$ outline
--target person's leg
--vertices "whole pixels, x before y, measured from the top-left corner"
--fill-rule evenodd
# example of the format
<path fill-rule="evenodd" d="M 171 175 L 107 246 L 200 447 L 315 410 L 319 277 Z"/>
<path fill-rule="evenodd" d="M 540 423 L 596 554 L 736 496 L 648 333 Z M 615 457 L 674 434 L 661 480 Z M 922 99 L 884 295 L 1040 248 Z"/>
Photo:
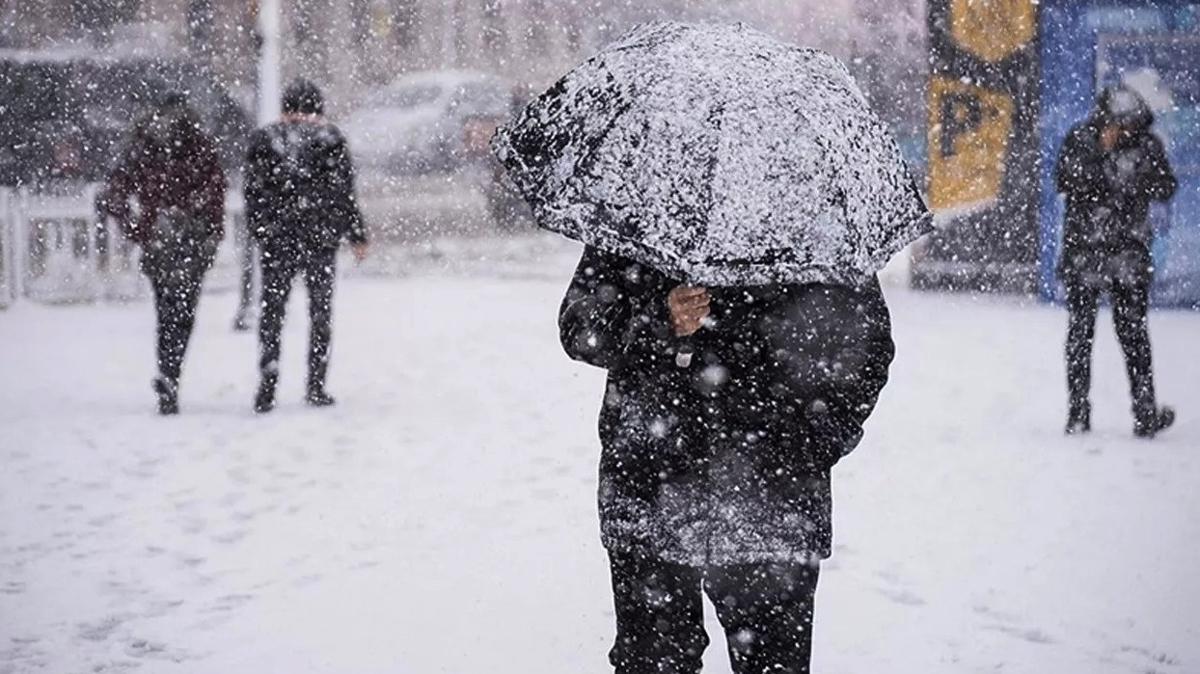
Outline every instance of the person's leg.
<path fill-rule="evenodd" d="M 1147 283 L 1120 283 L 1115 285 L 1113 290 L 1114 310 L 1113 314 L 1117 337 L 1123 351 L 1130 388 L 1133 415 L 1135 419 L 1135 433 L 1141 436 L 1151 437 L 1172 423 L 1174 414 L 1169 408 L 1160 411 L 1157 405 L 1152 367 L 1152 355 L 1148 327 L 1149 288 Z"/>
<path fill-rule="evenodd" d="M 166 285 L 153 275 L 149 276 L 154 302 L 156 317 L 156 370 L 160 377 L 165 375 L 165 366 L 169 360 L 171 330 L 169 325 L 172 309 L 170 305 L 168 294 L 169 290 Z"/>
<path fill-rule="evenodd" d="M 1068 334 L 1066 348 L 1066 358 L 1069 400 L 1069 417 L 1067 429 L 1068 433 L 1090 430 L 1090 405 L 1089 398 L 1095 326 L 1099 297 L 1098 290 L 1080 286 L 1067 286 Z"/>
<path fill-rule="evenodd" d="M 157 373 L 152 382 L 153 389 L 157 397 L 159 414 L 168 415 L 178 413 L 177 390 L 178 370 L 173 371 L 172 358 L 174 335 L 173 318 L 175 311 L 169 287 L 159 276 L 148 269 L 147 273 L 153 293 L 156 316 L 156 367 Z"/>
<path fill-rule="evenodd" d="M 608 657 L 617 674 L 695 674 L 701 671 L 703 652 L 709 641 L 704 629 L 701 587 L 702 572 L 698 569 L 627 554 L 610 553 L 617 636 Z"/>
<path fill-rule="evenodd" d="M 705 577 L 705 589 L 715 608 L 727 638 L 732 668 L 735 674 L 807 674 L 810 670 L 813 626 L 814 598 L 820 567 L 814 563 L 736 565 L 710 568 Z"/>
<path fill-rule="evenodd" d="M 162 372 L 164 377 L 177 383 L 184 368 L 184 356 L 187 352 L 187 345 L 192 339 L 192 328 L 196 323 L 196 308 L 200 300 L 200 288 L 204 282 L 204 272 L 198 272 L 184 283 L 175 283 L 166 289 L 167 320 L 167 338 L 163 348 L 163 358 Z"/>
<path fill-rule="evenodd" d="M 1113 292 L 1113 315 L 1117 338 L 1123 351 L 1130 387 L 1133 412 L 1136 419 L 1155 410 L 1155 397 L 1147 319 L 1148 307 L 1148 289 L 1143 285 L 1114 284 Z"/>
<path fill-rule="evenodd" d="M 273 408 L 281 348 L 281 333 L 294 271 L 289 261 L 282 255 L 264 256 L 262 262 L 262 285 L 259 327 L 260 356 L 259 360 L 260 386 L 255 402 L 255 411 L 266 412 Z"/>
<path fill-rule="evenodd" d="M 185 284 L 178 286 L 175 290 L 175 319 L 173 323 L 174 337 L 172 341 L 171 365 L 175 380 L 180 379 L 182 366 L 194 327 L 196 313 L 202 290 L 204 270 L 196 268 Z"/>
<path fill-rule="evenodd" d="M 310 332 L 307 390 L 308 401 L 313 404 L 320 405 L 332 404 L 333 400 L 324 389 L 331 349 L 332 325 L 332 305 L 335 280 L 336 251 L 327 251 L 313 256 L 308 262 L 305 269 L 305 280 L 309 298 Z"/>

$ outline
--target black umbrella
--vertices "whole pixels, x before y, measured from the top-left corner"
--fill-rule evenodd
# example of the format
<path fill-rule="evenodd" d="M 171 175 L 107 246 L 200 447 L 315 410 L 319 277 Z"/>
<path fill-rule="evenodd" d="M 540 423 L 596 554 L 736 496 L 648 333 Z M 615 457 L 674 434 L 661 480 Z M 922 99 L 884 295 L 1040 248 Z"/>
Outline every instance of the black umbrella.
<path fill-rule="evenodd" d="M 667 22 L 642 25 L 573 70 L 527 106 L 515 121 L 497 131 L 493 149 L 531 206 L 540 225 L 584 243 L 647 264 L 675 278 L 700 285 L 729 286 L 816 282 L 855 284 L 874 274 L 901 248 L 931 230 L 931 218 L 891 134 L 871 110 L 843 63 L 825 53 L 784 44 L 744 26 L 692 25 Z"/>

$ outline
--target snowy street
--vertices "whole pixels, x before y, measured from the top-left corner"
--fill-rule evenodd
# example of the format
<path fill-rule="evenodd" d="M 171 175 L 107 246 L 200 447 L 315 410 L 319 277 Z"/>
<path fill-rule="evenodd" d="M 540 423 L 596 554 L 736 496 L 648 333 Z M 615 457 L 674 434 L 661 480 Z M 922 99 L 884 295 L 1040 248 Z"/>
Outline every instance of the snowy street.
<path fill-rule="evenodd" d="M 604 372 L 569 361 L 559 348 L 555 314 L 575 261 L 576 248 L 551 245 L 527 261 L 436 265 L 398 279 L 355 274 L 338 287 L 330 390 L 339 404 L 321 411 L 301 404 L 307 322 L 304 291 L 296 289 L 287 319 L 279 409 L 264 418 L 253 415 L 256 337 L 230 331 L 236 298 L 229 293 L 204 296 L 181 384 L 181 416 L 158 418 L 151 393 L 153 316 L 150 302 L 55 307 L 23 302 L 0 315 L 0 674 L 136 671 L 191 674 L 324 673 L 603 673 L 614 630 L 608 568 L 597 530 L 595 495 L 599 449 L 595 426 Z M 1082 438 L 1065 438 L 1064 311 L 1029 300 L 920 293 L 888 287 L 898 357 L 863 444 L 835 470 L 835 555 L 821 568 L 812 669 L 820 674 L 1005 672 L 1011 674 L 1183 673 L 1200 671 L 1200 341 L 1200 313 L 1155 312 L 1150 319 L 1160 400 L 1179 409 L 1178 425 L 1153 442 L 1134 440 L 1124 371 L 1107 309 L 1099 319 L 1093 399 L 1096 431 Z M 706 672 L 729 672 L 722 635 L 712 618 Z"/>

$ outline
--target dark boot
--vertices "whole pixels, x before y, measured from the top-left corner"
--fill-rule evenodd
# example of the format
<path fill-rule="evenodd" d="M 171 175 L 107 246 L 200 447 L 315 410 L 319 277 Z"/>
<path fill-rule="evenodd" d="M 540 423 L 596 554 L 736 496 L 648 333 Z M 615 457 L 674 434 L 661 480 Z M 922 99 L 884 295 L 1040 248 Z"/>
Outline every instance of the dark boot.
<path fill-rule="evenodd" d="M 178 397 L 178 383 L 161 375 L 156 377 L 152 381 L 152 386 L 157 396 L 159 414 L 165 416 L 179 414 Z"/>
<path fill-rule="evenodd" d="M 268 413 L 274 409 L 277 378 L 271 375 L 265 375 L 262 379 L 254 401 L 254 411 L 259 414 L 263 414 Z"/>
<path fill-rule="evenodd" d="M 1082 434 L 1090 432 L 1090 404 L 1085 402 L 1080 404 L 1072 404 L 1070 408 L 1067 425 L 1064 432 L 1068 435 L 1073 435 Z"/>
<path fill-rule="evenodd" d="M 250 318 L 248 309 L 240 308 L 236 314 L 233 323 L 233 330 L 236 332 L 248 332 L 253 326 Z"/>
<path fill-rule="evenodd" d="M 323 407 L 330 406 L 335 404 L 335 399 L 326 392 L 323 387 L 312 387 L 310 386 L 306 395 L 305 400 L 310 406 L 319 407 Z"/>
<path fill-rule="evenodd" d="M 1134 435 L 1139 438 L 1152 439 L 1160 432 L 1170 427 L 1175 422 L 1175 412 L 1171 407 L 1163 406 L 1162 408 L 1140 415 L 1135 422 Z"/>

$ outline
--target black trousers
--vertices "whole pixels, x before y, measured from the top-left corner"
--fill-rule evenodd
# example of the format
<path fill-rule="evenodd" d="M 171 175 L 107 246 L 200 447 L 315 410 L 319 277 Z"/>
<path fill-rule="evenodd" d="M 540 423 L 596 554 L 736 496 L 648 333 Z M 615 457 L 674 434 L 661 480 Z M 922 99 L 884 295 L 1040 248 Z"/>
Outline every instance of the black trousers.
<path fill-rule="evenodd" d="M 1113 315 L 1116 334 L 1124 355 L 1131 393 L 1133 414 L 1137 420 L 1147 419 L 1155 413 L 1156 405 L 1147 317 L 1149 289 L 1144 283 L 1126 284 L 1117 282 L 1112 284 L 1109 290 L 1113 303 Z M 1073 413 L 1086 411 L 1090 408 L 1089 397 L 1095 326 L 1101 289 L 1079 284 L 1067 285 L 1068 333 L 1066 353 L 1070 405 Z"/>
<path fill-rule="evenodd" d="M 616 641 L 609 656 L 617 674 L 694 674 L 701 671 L 703 652 L 709 642 L 703 623 L 702 590 L 710 597 L 726 635 L 734 674 L 805 674 L 809 672 L 813 618 L 813 601 L 819 571 L 817 564 L 755 564 L 702 568 L 684 566 L 630 555 L 610 554 L 617 629 Z"/>
<path fill-rule="evenodd" d="M 303 275 L 309 299 L 310 332 L 307 387 L 310 391 L 324 389 L 330 353 L 332 331 L 331 326 L 336 257 L 336 249 L 299 253 L 274 250 L 264 246 L 261 261 L 262 276 L 261 315 L 259 325 L 260 351 L 259 367 L 264 382 L 272 386 L 277 381 L 281 344 L 281 333 L 293 280 L 298 275 Z"/>
<path fill-rule="evenodd" d="M 201 291 L 204 272 L 202 268 L 188 269 L 183 264 L 170 274 L 154 272 L 148 274 L 153 292 L 157 319 L 157 361 L 160 376 L 174 383 L 180 379 L 182 364 L 194 325 L 196 311 Z"/>

